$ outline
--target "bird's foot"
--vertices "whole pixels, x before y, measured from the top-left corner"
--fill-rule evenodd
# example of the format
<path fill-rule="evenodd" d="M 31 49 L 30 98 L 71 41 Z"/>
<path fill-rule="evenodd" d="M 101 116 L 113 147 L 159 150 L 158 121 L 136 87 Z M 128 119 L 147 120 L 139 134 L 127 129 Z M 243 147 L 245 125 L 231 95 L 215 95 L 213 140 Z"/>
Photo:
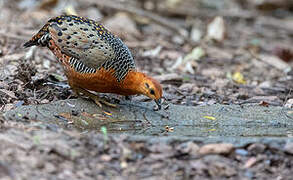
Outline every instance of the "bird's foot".
<path fill-rule="evenodd" d="M 104 104 L 110 107 L 116 108 L 118 106 L 116 105 L 111 103 L 102 98 L 99 97 L 99 96 L 92 94 L 94 96 L 90 96 L 91 99 L 100 107 L 102 107 L 102 104 Z"/>
<path fill-rule="evenodd" d="M 81 94 L 81 93 L 86 96 L 93 100 L 98 106 L 102 108 L 102 104 L 104 104 L 110 107 L 116 108 L 118 106 L 109 102 L 105 99 L 100 97 L 99 96 L 88 91 L 84 89 L 80 88 L 73 88 L 73 90 L 79 97 Z"/>

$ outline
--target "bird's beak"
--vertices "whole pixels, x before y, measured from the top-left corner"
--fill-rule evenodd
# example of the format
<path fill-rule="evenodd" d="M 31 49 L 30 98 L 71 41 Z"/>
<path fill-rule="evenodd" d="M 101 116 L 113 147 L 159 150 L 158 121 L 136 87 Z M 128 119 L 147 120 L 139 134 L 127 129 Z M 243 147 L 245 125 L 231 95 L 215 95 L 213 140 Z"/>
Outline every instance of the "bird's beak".
<path fill-rule="evenodd" d="M 161 97 L 160 99 L 156 99 L 154 100 L 158 107 L 158 110 L 162 109 L 161 108 L 161 104 L 162 102 Z"/>

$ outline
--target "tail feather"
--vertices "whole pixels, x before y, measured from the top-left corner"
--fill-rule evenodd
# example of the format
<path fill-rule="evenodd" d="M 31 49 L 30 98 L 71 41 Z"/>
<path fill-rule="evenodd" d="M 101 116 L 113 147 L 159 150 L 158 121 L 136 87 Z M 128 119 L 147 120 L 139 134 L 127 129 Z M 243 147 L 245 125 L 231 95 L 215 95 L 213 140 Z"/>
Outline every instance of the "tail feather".
<path fill-rule="evenodd" d="M 24 47 L 26 48 L 37 45 L 39 44 L 35 41 L 30 40 L 23 44 Z"/>
<path fill-rule="evenodd" d="M 50 36 L 48 28 L 49 24 L 48 23 L 44 25 L 39 32 L 32 37 L 32 39 L 25 43 L 24 43 L 23 47 L 24 46 L 25 48 L 30 47 L 35 45 L 40 46 L 47 46 L 48 43 L 51 38 L 51 36 Z"/>

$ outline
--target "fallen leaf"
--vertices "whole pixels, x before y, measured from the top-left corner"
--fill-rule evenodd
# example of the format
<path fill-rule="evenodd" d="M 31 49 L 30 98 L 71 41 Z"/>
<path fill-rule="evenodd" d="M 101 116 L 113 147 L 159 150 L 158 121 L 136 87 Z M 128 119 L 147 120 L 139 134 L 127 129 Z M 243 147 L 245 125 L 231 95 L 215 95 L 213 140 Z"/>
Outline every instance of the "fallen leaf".
<path fill-rule="evenodd" d="M 197 26 L 193 26 L 191 32 L 190 33 L 190 37 L 192 41 L 196 42 L 200 42 L 202 35 L 202 33 L 200 29 L 199 30 Z"/>
<path fill-rule="evenodd" d="M 66 112 L 67 113 L 60 113 L 59 116 L 61 116 L 69 120 L 71 119 L 71 114 Z"/>
<path fill-rule="evenodd" d="M 273 50 L 273 54 L 280 58 L 281 59 L 286 62 L 289 62 L 293 60 L 293 51 L 292 51 L 288 48 L 277 47 Z"/>
<path fill-rule="evenodd" d="M 93 118 L 93 115 L 86 112 L 82 112 L 81 115 L 85 117 L 92 118 Z"/>
<path fill-rule="evenodd" d="M 112 113 L 111 112 L 103 111 L 103 113 L 109 116 L 112 116 Z"/>
<path fill-rule="evenodd" d="M 237 83 L 240 84 L 246 84 L 246 80 L 245 82 L 243 74 L 239 72 L 235 72 L 232 76 L 232 80 Z"/>
<path fill-rule="evenodd" d="M 66 6 L 64 10 L 65 12 L 65 14 L 69 15 L 73 15 L 77 16 L 78 15 L 75 9 L 72 5 L 67 5 L 69 6 Z"/>
<path fill-rule="evenodd" d="M 199 47 L 194 48 L 191 52 L 192 53 L 187 54 L 183 59 L 183 62 L 194 61 L 196 61 L 203 57 L 205 54 L 205 50 L 204 52 L 203 48 Z"/>
<path fill-rule="evenodd" d="M 216 118 L 212 116 L 204 116 L 202 117 L 210 120 L 216 120 Z"/>
<path fill-rule="evenodd" d="M 269 103 L 265 101 L 262 101 L 258 104 L 261 106 L 268 107 L 269 105 Z"/>
<path fill-rule="evenodd" d="M 153 49 L 143 52 L 142 56 L 147 57 L 154 57 L 158 56 L 162 48 L 162 46 L 158 46 L 154 49 Z"/>
<path fill-rule="evenodd" d="M 207 29 L 207 39 L 211 40 L 215 40 L 219 42 L 224 40 L 226 32 L 225 23 L 223 17 L 219 16 L 217 16 L 208 24 Z"/>
<path fill-rule="evenodd" d="M 205 51 L 200 47 L 196 47 L 188 54 L 184 57 L 179 57 L 170 69 L 172 70 L 176 69 L 180 69 L 184 72 L 188 72 L 192 74 L 194 74 L 195 73 L 194 68 L 195 67 L 197 66 L 197 62 L 195 62 L 204 56 L 205 56 Z"/>

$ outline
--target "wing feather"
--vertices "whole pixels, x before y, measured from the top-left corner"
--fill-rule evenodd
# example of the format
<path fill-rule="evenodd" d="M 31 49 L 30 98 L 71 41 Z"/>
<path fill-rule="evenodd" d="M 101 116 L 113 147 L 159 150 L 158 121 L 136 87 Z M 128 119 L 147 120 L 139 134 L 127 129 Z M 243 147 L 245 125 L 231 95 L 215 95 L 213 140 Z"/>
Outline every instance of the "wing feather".
<path fill-rule="evenodd" d="M 99 35 L 100 32 L 104 33 L 99 26 L 93 24 L 89 25 L 89 23 L 76 21 L 70 19 L 67 21 L 62 21 L 62 23 L 54 22 L 51 23 L 49 29 L 52 38 L 58 47 L 59 46 L 62 52 L 83 62 L 86 66 L 97 69 L 104 63 L 108 60 L 114 59 L 115 55 L 114 51 L 110 44 L 105 41 L 102 36 Z"/>

